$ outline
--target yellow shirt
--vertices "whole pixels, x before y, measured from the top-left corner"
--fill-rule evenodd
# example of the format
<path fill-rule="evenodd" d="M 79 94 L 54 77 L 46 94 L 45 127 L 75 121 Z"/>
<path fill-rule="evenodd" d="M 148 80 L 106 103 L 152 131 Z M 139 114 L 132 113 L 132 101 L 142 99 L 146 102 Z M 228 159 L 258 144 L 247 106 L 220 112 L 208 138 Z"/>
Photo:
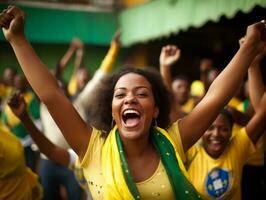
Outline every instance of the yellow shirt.
<path fill-rule="evenodd" d="M 264 133 L 259 139 L 256 144 L 256 150 L 252 154 L 251 153 L 247 159 L 245 164 L 253 166 L 263 166 L 264 164 L 264 149 L 265 151 L 264 144 L 264 137 L 266 137 Z M 243 127 L 239 125 L 235 124 L 233 126 L 232 132 L 232 136 L 233 136 L 239 133 Z"/>
<path fill-rule="evenodd" d="M 83 169 L 84 174 L 92 195 L 93 199 L 103 199 L 103 196 L 105 184 L 103 176 L 101 169 L 101 150 L 105 141 L 106 137 L 104 135 L 101 131 L 94 129 L 91 136 L 89 145 L 86 153 L 83 159 L 80 164 Z M 151 177 L 146 180 L 142 182 L 136 183 L 136 185 L 141 195 L 141 199 L 150 200 L 176 199 L 173 192 L 164 167 L 161 162 L 155 172 Z M 170 128 L 168 132 L 172 139 L 176 144 L 177 148 L 180 153 L 181 158 L 184 158 L 184 153 L 181 141 L 178 130 L 178 125 L 176 121 Z"/>
<path fill-rule="evenodd" d="M 30 169 L 26 167 L 24 159 L 24 154 L 22 146 L 19 140 L 13 134 L 8 132 L 7 128 L 0 125 L 0 199 L 17 200 L 33 200 L 31 199 L 37 200 L 42 198 L 42 190 L 37 177 Z"/>
<path fill-rule="evenodd" d="M 255 151 L 254 145 L 246 133 L 244 127 L 239 133 L 234 135 L 231 139 L 227 147 L 220 157 L 216 159 L 209 156 L 201 145 L 194 146 L 187 152 L 188 166 L 188 171 L 189 177 L 192 183 L 204 199 L 212 199 L 216 198 L 223 199 L 241 200 L 241 184 L 242 170 L 248 156 Z"/>

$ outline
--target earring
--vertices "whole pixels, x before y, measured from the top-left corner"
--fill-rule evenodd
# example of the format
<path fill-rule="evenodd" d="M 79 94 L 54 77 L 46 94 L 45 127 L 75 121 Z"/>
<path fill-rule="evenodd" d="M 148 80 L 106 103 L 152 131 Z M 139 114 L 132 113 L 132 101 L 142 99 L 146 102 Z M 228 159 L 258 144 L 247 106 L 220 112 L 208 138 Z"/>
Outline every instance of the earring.
<path fill-rule="evenodd" d="M 157 126 L 157 118 L 154 118 L 154 126 Z"/>

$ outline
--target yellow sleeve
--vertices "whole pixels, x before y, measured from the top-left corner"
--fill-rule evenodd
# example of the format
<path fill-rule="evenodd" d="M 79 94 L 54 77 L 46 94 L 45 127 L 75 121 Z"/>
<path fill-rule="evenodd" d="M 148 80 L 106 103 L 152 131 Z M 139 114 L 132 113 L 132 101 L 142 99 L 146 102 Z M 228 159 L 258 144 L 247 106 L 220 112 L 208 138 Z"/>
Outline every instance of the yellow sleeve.
<path fill-rule="evenodd" d="M 101 70 L 108 73 L 112 70 L 113 65 L 117 57 L 118 51 L 119 51 L 119 47 L 117 43 L 116 42 L 112 42 L 111 46 L 107 54 L 101 64 L 100 69 Z"/>
<path fill-rule="evenodd" d="M 77 80 L 75 75 L 74 73 L 71 77 L 71 78 L 68 85 L 68 91 L 70 95 L 71 96 L 72 96 L 76 93 L 77 89 Z"/>

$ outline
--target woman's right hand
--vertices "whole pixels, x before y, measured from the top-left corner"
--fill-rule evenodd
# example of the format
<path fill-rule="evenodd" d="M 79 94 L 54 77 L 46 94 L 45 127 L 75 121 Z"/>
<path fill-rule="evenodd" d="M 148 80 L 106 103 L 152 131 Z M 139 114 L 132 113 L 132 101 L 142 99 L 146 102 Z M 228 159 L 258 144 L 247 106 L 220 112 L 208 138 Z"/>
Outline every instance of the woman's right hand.
<path fill-rule="evenodd" d="M 253 48 L 256 52 L 258 54 L 264 51 L 266 47 L 266 21 L 264 20 L 261 21 L 256 23 L 255 23 L 247 27 L 247 30 L 244 42 L 243 41 L 243 45 L 240 46 L 248 45 L 248 47 Z"/>
<path fill-rule="evenodd" d="M 3 29 L 3 32 L 6 39 L 7 40 L 11 43 L 13 39 L 17 37 L 24 37 L 24 29 L 25 13 L 19 8 L 15 6 L 9 6 L 7 9 L 3 10 L 1 14 L 0 15 L 0 24 Z"/>

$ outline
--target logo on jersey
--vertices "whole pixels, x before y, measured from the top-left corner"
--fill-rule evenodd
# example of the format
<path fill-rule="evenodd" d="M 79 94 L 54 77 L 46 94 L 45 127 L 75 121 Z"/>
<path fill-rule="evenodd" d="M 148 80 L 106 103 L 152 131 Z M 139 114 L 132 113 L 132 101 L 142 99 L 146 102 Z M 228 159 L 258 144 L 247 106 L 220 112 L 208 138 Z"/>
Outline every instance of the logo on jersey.
<path fill-rule="evenodd" d="M 207 193 L 212 197 L 214 198 L 218 198 L 224 196 L 229 189 L 230 183 L 229 176 L 229 172 L 225 170 L 219 168 L 215 168 L 209 172 L 206 181 L 206 185 L 205 185 Z"/>

